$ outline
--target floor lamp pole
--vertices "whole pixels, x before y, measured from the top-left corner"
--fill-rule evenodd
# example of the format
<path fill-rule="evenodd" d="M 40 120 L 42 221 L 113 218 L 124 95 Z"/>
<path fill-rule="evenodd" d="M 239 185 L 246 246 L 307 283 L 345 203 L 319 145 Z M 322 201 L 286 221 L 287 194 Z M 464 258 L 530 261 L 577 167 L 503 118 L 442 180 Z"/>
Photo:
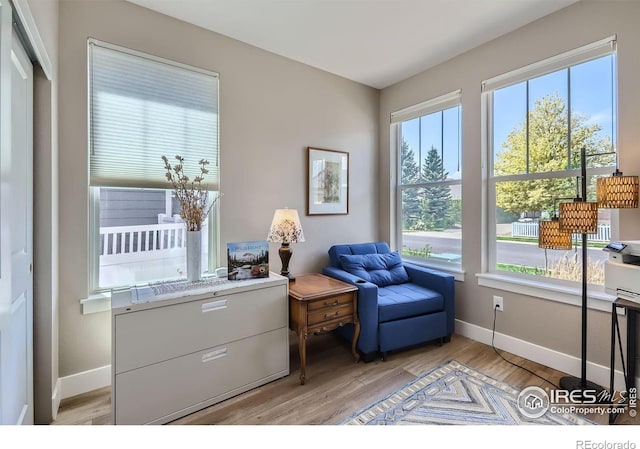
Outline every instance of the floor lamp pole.
<path fill-rule="evenodd" d="M 587 390 L 595 390 L 595 395 L 600 395 L 604 389 L 598 385 L 587 380 L 587 283 L 587 269 L 588 263 L 587 240 L 587 234 L 582 232 L 582 290 L 581 313 L 581 376 L 579 379 L 575 377 L 564 377 L 560 379 L 560 385 L 561 389 L 571 391 L 578 390 L 582 391 Z M 582 201 L 587 201 L 586 151 L 586 149 L 582 147 L 581 152 L 581 197 Z"/>
<path fill-rule="evenodd" d="M 581 343 L 582 347 L 581 352 L 581 386 L 586 389 L 587 379 L 586 369 L 587 355 L 587 273 L 588 262 L 587 239 L 587 233 L 581 234 L 582 240 L 582 293 L 581 314 L 582 318 L 581 331 Z M 586 162 L 586 149 L 584 146 L 581 150 L 581 197 L 583 201 L 587 201 L 587 185 Z"/>

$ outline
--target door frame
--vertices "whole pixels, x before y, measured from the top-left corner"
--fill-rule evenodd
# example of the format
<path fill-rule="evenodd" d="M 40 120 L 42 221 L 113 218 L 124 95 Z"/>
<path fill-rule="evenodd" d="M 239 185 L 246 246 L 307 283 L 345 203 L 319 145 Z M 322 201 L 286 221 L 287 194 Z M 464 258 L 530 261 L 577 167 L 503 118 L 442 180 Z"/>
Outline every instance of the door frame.
<path fill-rule="evenodd" d="M 39 143 L 33 142 L 34 158 L 33 163 L 45 171 L 46 182 L 35 183 L 33 188 L 34 202 L 34 218 L 39 212 L 43 215 L 37 221 L 44 226 L 52 226 L 53 232 L 49 232 L 41 242 L 33 245 L 34 266 L 42 264 L 41 270 L 34 270 L 33 283 L 40 286 L 34 290 L 34 313 L 39 316 L 38 331 L 34 333 L 34 370 L 40 375 L 35 377 L 35 406 L 36 422 L 46 424 L 54 420 L 60 403 L 60 382 L 58 374 L 58 295 L 57 262 L 57 220 L 58 208 L 56 195 L 57 189 L 57 138 L 55 112 L 57 108 L 57 86 L 52 62 L 30 7 L 28 0 L 0 0 L 0 43 L 1 53 L 10 57 L 12 36 L 12 21 L 17 22 L 21 37 L 31 60 L 38 63 L 39 81 L 46 91 L 38 96 L 35 91 L 34 120 L 39 128 L 50 128 L 49 134 L 43 134 Z M 10 252 L 0 251 L 0 305 L 5 291 L 10 291 L 11 259 Z M 10 82 L 0 82 L 0 117 L 7 117 L 11 108 L 10 97 Z M 9 120 L 0 120 L 0 149 L 11 147 L 11 124 Z M 0 158 L 0 173 L 5 180 L 5 170 L 10 170 L 10 151 L 2 151 Z M 3 70 L 1 76 L 3 80 L 10 79 L 12 62 L 0 60 Z M 10 203 L 8 189 L 0 189 L 0 208 Z M 10 235 L 0 231 L 0 244 L 2 248 L 10 248 Z M 0 229 L 7 229 L 8 220 L 4 217 L 0 221 Z M 38 209 L 36 197 L 41 197 L 43 205 Z M 47 41 L 55 52 L 57 43 Z M 34 227 L 33 231 L 34 239 L 38 232 Z M 36 103 L 40 112 L 36 112 Z"/>

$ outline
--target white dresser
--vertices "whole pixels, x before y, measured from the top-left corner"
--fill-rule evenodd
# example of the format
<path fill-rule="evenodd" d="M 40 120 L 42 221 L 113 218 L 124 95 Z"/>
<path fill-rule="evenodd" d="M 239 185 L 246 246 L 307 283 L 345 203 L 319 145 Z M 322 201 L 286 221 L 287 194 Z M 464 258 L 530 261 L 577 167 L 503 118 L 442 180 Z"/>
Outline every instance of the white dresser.
<path fill-rule="evenodd" d="M 156 424 L 165 423 L 289 374 L 288 313 L 288 279 L 272 272 L 269 278 L 230 282 L 200 290 L 140 298 L 139 289 L 128 289 L 112 292 L 112 416 L 114 424 Z"/>

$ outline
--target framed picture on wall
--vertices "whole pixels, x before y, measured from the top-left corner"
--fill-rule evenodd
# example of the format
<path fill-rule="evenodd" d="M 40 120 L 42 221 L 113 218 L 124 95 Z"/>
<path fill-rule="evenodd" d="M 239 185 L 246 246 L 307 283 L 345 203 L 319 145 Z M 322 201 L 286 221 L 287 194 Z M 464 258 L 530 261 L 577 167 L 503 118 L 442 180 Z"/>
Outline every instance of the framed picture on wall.
<path fill-rule="evenodd" d="M 348 214 L 349 192 L 349 153 L 340 151 L 308 147 L 308 169 L 307 178 L 308 182 L 307 203 L 307 215 L 319 215 Z"/>

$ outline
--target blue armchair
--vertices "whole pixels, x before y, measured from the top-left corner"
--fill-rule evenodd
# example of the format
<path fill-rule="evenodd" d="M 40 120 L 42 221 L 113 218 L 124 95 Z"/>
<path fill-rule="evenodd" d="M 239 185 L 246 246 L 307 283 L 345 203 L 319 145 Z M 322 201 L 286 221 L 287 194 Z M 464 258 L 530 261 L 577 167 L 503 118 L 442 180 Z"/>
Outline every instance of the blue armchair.
<path fill-rule="evenodd" d="M 323 268 L 323 274 L 354 285 L 358 287 L 358 312 L 361 328 L 357 346 L 365 361 L 370 361 L 379 353 L 385 358 L 387 352 L 437 339 L 439 343 L 450 341 L 454 328 L 455 313 L 454 304 L 454 276 L 442 272 L 402 261 L 398 252 L 392 252 L 386 242 L 373 242 L 349 245 L 334 245 L 329 250 L 330 266 Z M 353 338 L 353 325 L 348 325 L 336 331 L 349 340 Z"/>

